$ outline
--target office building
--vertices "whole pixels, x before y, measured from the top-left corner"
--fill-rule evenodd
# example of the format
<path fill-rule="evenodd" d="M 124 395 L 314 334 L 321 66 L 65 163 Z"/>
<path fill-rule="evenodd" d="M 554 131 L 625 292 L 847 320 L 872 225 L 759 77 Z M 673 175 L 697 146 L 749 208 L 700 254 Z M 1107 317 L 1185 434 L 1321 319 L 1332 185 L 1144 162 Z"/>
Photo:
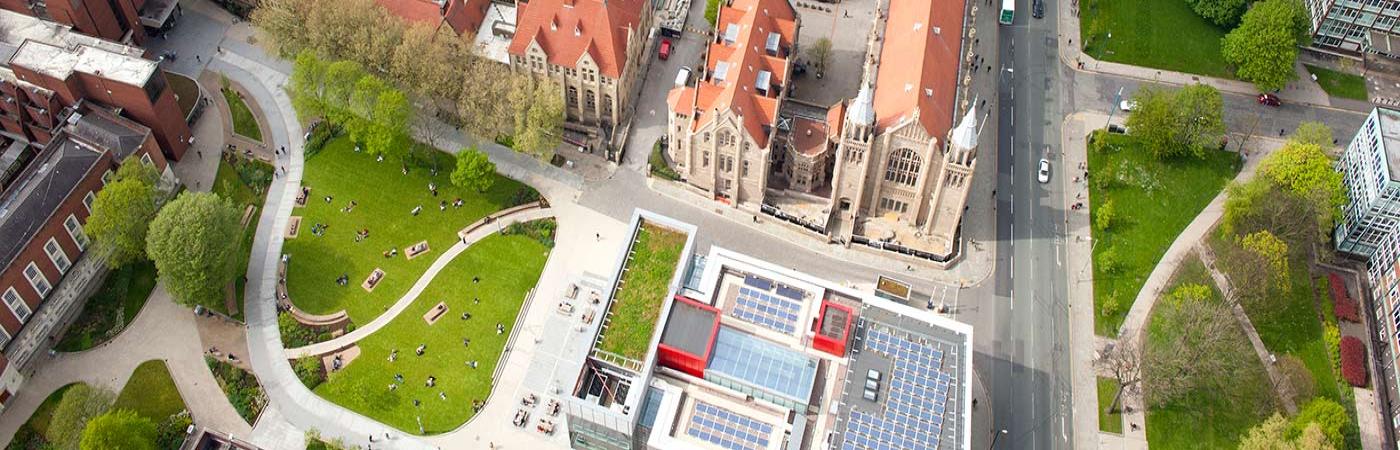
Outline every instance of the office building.
<path fill-rule="evenodd" d="M 1373 53 L 1400 58 L 1400 28 L 1396 25 L 1400 17 L 1400 0 L 1304 0 L 1309 16 L 1313 38 L 1312 44 L 1320 48 L 1353 53 Z"/>

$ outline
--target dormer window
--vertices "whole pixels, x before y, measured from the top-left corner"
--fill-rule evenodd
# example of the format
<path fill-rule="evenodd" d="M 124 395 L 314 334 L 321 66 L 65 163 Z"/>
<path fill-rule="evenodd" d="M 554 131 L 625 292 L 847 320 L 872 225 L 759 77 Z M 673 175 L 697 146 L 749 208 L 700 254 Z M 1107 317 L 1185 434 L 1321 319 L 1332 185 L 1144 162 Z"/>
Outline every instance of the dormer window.
<path fill-rule="evenodd" d="M 771 56 L 777 56 L 780 40 L 781 38 L 779 33 L 775 32 L 770 32 L 767 37 L 765 48 L 766 52 Z"/>
<path fill-rule="evenodd" d="M 768 70 L 763 70 L 758 73 L 755 82 L 755 90 L 762 95 L 767 96 L 771 85 L 771 74 Z"/>
<path fill-rule="evenodd" d="M 726 61 L 719 61 L 716 65 L 714 71 L 713 77 L 716 82 L 721 82 L 725 80 L 729 67 L 729 63 Z"/>
<path fill-rule="evenodd" d="M 723 36 L 724 43 L 728 45 L 733 45 L 737 40 L 740 29 L 739 24 L 732 23 L 727 25 L 725 32 Z"/>

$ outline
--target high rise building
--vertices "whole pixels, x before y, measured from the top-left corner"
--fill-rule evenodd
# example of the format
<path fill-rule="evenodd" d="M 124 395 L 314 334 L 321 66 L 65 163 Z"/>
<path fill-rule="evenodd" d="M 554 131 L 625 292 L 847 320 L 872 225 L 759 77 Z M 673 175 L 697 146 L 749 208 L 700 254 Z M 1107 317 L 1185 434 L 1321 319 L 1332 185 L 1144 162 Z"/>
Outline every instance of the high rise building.
<path fill-rule="evenodd" d="M 1314 45 L 1323 48 L 1359 53 L 1376 53 L 1400 58 L 1400 28 L 1396 25 L 1400 17 L 1400 0 L 1304 0 L 1309 13 Z"/>

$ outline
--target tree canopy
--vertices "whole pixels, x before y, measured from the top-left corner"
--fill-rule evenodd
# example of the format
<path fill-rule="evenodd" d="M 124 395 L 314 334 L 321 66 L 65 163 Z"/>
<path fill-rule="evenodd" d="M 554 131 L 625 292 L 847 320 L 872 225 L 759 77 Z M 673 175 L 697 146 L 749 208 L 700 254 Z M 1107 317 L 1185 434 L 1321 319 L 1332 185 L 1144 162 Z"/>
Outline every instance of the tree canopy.
<path fill-rule="evenodd" d="M 510 100 L 516 111 L 515 119 L 514 138 L 515 150 L 543 159 L 547 158 L 562 141 L 561 129 L 564 119 L 564 105 L 559 86 L 551 81 L 522 77 L 517 79 L 511 91 Z"/>
<path fill-rule="evenodd" d="M 352 140 L 364 144 L 368 154 L 402 156 L 409 146 L 410 123 L 414 118 L 414 109 L 404 93 L 378 77 L 367 73 L 354 61 L 344 60 L 327 63 L 308 51 L 304 51 L 297 56 L 291 82 L 293 103 L 305 113 L 322 114 L 332 121 L 341 124 L 348 132 Z"/>
<path fill-rule="evenodd" d="M 1307 200 L 1314 205 L 1320 229 L 1329 231 L 1340 215 L 1347 201 L 1345 189 L 1342 183 L 1342 174 L 1333 168 L 1333 161 L 1323 153 L 1318 145 L 1293 141 L 1289 141 L 1281 148 L 1273 152 L 1261 162 L 1258 171 L 1260 177 L 1294 195 Z"/>
<path fill-rule="evenodd" d="M 1345 446 L 1344 431 L 1351 426 L 1351 420 L 1344 407 L 1333 400 L 1321 397 L 1317 397 L 1301 408 L 1290 424 L 1287 435 L 1291 440 L 1304 434 L 1307 428 L 1312 425 L 1317 425 L 1322 433 L 1334 447 L 1341 448 Z"/>
<path fill-rule="evenodd" d="M 495 164 L 491 162 L 486 154 L 473 148 L 467 148 L 458 152 L 456 156 L 456 166 L 450 177 L 453 184 L 457 186 L 482 192 L 490 188 L 494 182 Z"/>
<path fill-rule="evenodd" d="M 1240 25 L 1224 37 L 1222 43 L 1222 54 L 1226 61 L 1237 67 L 1237 75 L 1242 79 L 1253 83 L 1262 91 L 1275 91 L 1283 88 L 1287 82 L 1295 78 L 1294 63 L 1298 54 L 1298 46 L 1306 36 L 1308 25 L 1306 11 L 1298 0 L 1264 0 L 1256 3 L 1244 14 Z"/>
<path fill-rule="evenodd" d="M 1316 145 L 1323 149 L 1331 148 L 1334 144 L 1334 137 L 1331 129 L 1321 122 L 1311 121 L 1306 121 L 1299 124 L 1294 133 L 1290 135 L 1289 139 L 1299 143 Z"/>
<path fill-rule="evenodd" d="M 1231 28 L 1236 25 L 1253 0 L 1185 0 L 1196 14 L 1223 28 Z"/>
<path fill-rule="evenodd" d="M 1156 306 L 1152 326 L 1154 330 L 1160 330 L 1161 339 L 1145 339 L 1144 359 L 1149 362 L 1142 365 L 1142 383 L 1147 404 L 1152 407 L 1168 404 L 1201 389 L 1224 389 L 1237 375 L 1242 368 L 1241 361 L 1249 361 L 1248 349 L 1239 348 L 1238 341 L 1231 338 L 1239 330 L 1223 301 L 1213 300 L 1209 286 L 1185 283 L 1174 290 Z"/>
<path fill-rule="evenodd" d="M 45 437 L 55 448 L 70 450 L 79 448 L 82 433 L 89 421 L 107 411 L 115 400 L 115 394 L 110 391 L 85 384 L 77 384 L 67 390 L 53 411 Z"/>
<path fill-rule="evenodd" d="M 1223 119 L 1223 101 L 1219 91 L 1209 85 L 1195 84 L 1176 91 L 1166 91 L 1148 86 L 1140 88 L 1133 97 L 1137 105 L 1129 114 L 1126 122 L 1132 134 L 1158 158 L 1166 158 L 1184 156 L 1202 157 L 1206 150 L 1218 146 L 1226 130 Z"/>
<path fill-rule="evenodd" d="M 82 433 L 80 444 L 80 450 L 154 450 L 157 436 L 156 424 L 149 419 L 142 417 L 130 410 L 122 409 L 111 411 L 90 420 Z"/>
<path fill-rule="evenodd" d="M 96 194 L 90 214 L 84 227 L 100 251 L 107 256 L 106 265 L 114 269 L 146 258 L 146 238 L 149 224 L 158 210 L 159 194 L 156 185 L 160 177 L 152 166 L 142 163 L 136 157 L 129 157 L 118 169 L 113 181 Z"/>
<path fill-rule="evenodd" d="M 165 206 L 151 222 L 147 250 L 169 292 L 177 302 L 189 306 L 211 301 L 222 302 L 226 285 L 234 280 L 239 240 L 230 238 L 241 235 L 239 224 L 239 211 L 229 202 L 212 193 L 197 193 L 185 192 Z"/>

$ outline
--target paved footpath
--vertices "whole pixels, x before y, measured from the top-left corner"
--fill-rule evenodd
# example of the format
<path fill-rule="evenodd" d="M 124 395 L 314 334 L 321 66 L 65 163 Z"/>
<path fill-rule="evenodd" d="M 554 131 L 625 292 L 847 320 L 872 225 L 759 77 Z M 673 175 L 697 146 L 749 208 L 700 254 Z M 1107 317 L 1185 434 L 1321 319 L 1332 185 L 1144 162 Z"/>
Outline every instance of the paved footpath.
<path fill-rule="evenodd" d="M 334 339 L 306 346 L 286 350 L 286 358 L 296 359 L 308 356 L 321 355 L 347 347 L 370 335 L 387 325 L 416 300 L 421 293 L 435 278 L 443 268 L 476 242 L 497 233 L 498 227 L 483 226 L 470 233 L 465 240 L 460 240 L 438 257 L 408 291 L 387 310 L 365 325 Z M 502 226 L 555 217 L 553 209 L 541 209 L 535 208 L 497 217 L 498 225 Z"/>
<path fill-rule="evenodd" d="M 154 359 L 164 359 L 194 422 L 239 436 L 247 436 L 252 429 L 238 414 L 227 400 L 204 361 L 203 354 L 192 310 L 174 303 L 162 284 L 158 284 L 134 321 L 111 341 L 89 350 L 71 353 L 58 353 L 55 357 L 39 356 L 21 391 L 6 406 L 5 413 L 0 416 L 0 442 L 8 442 L 19 428 L 50 393 L 67 384 L 80 382 L 117 391 L 122 388 L 140 363 Z"/>

